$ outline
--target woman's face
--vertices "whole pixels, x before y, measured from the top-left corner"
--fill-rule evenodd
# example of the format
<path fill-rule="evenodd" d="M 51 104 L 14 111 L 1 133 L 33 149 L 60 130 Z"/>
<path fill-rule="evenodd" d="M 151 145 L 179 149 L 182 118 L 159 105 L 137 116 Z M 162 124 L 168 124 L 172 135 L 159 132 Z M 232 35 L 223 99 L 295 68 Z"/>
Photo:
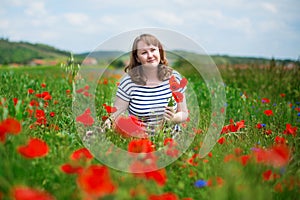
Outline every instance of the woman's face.
<path fill-rule="evenodd" d="M 139 41 L 137 44 L 137 59 L 143 66 L 156 67 L 159 65 L 161 59 L 159 49 L 157 46 L 151 45 L 146 44 L 144 41 Z"/>

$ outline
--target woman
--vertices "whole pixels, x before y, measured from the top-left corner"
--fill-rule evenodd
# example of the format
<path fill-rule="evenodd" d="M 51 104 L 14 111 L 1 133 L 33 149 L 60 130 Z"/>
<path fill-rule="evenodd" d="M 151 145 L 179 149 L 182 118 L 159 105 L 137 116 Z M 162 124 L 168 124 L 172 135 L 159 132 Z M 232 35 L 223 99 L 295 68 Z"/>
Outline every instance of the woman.
<path fill-rule="evenodd" d="M 174 106 L 167 106 L 172 96 L 172 91 L 170 88 L 169 80 L 173 75 L 177 81 L 180 82 L 181 78 L 179 73 L 168 66 L 165 52 L 162 45 L 158 39 L 152 35 L 148 34 L 142 34 L 135 39 L 133 44 L 129 63 L 125 68 L 126 75 L 121 79 L 116 95 L 114 106 L 118 110 L 110 116 L 112 121 L 117 120 L 118 116 L 126 111 L 131 115 L 135 116 L 151 133 L 165 121 L 174 124 L 174 129 L 179 127 L 176 125 L 186 120 L 188 116 L 188 112 L 184 92 L 186 88 L 184 87 L 178 90 L 183 96 L 182 102 L 177 103 L 175 102 Z"/>

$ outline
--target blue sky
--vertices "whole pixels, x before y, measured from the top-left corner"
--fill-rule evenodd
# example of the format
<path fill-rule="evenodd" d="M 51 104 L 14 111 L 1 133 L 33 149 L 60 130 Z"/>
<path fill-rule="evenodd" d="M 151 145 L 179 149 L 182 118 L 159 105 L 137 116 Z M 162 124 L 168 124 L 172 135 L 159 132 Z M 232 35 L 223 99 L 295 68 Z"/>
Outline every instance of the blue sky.
<path fill-rule="evenodd" d="M 71 51 L 75 53 L 80 53 L 93 50 L 100 44 L 114 36 L 127 31 L 151 27 L 173 30 L 188 37 L 203 47 L 208 54 L 217 54 L 237 56 L 245 56 L 285 58 L 297 59 L 300 55 L 300 17 L 299 12 L 300 0 L 204 0 L 155 0 L 147 1 L 125 0 L 29 0 L 2 0 L 0 10 L 0 37 L 8 38 L 13 41 L 24 41 L 48 44 L 60 49 Z"/>

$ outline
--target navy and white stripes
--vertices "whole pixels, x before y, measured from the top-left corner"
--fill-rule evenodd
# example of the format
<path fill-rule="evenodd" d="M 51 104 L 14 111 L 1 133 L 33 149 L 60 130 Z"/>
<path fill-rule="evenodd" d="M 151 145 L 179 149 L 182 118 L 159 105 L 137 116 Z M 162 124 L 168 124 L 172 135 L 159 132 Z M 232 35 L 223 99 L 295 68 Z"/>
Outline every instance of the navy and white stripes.
<path fill-rule="evenodd" d="M 172 96 L 172 91 L 170 90 L 169 79 L 165 80 L 157 86 L 151 87 L 146 86 L 138 85 L 133 82 L 127 73 L 122 79 L 119 85 L 117 92 L 117 96 L 125 101 L 129 102 L 128 110 L 129 114 L 136 116 L 140 120 L 147 126 L 157 125 L 163 119 L 163 115 L 165 110 L 165 106 L 167 106 L 169 100 Z M 173 74 L 176 78 L 179 83 L 181 79 L 180 75 L 177 71 L 173 70 Z M 184 92 L 185 88 L 183 88 L 178 91 L 180 92 Z M 174 108 L 176 111 L 177 105 L 175 102 Z"/>

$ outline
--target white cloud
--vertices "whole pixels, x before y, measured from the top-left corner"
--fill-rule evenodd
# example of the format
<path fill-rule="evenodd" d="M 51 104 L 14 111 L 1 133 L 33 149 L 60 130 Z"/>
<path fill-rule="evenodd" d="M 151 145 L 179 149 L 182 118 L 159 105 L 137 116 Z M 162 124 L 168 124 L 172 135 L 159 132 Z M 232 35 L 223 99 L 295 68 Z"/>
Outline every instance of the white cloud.
<path fill-rule="evenodd" d="M 271 3 L 266 2 L 262 2 L 261 5 L 264 10 L 265 8 L 265 10 L 275 14 L 278 12 L 276 5 Z"/>
<path fill-rule="evenodd" d="M 173 13 L 169 11 L 157 10 L 150 10 L 152 11 L 147 11 L 144 13 L 146 17 L 147 15 L 149 19 L 154 19 L 157 23 L 165 25 L 179 25 L 183 24 L 184 20 L 184 19 Z"/>
<path fill-rule="evenodd" d="M 81 49 L 88 49 L 92 45 L 125 31 L 148 27 L 159 27 L 180 32 L 205 44 L 205 48 L 213 52 L 242 54 L 249 53 L 255 54 L 256 50 L 260 53 L 259 49 L 267 49 L 263 47 L 268 45 L 267 52 L 283 51 L 282 55 L 286 55 L 287 50 L 284 51 L 274 46 L 270 36 L 283 46 L 289 44 L 299 44 L 299 37 L 300 17 L 298 9 L 300 5 L 300 0 L 251 0 L 211 0 L 207 1 L 191 0 L 187 1 L 179 0 L 136 1 L 132 0 L 115 1 L 93 0 L 80 1 L 76 0 L 71 4 L 67 1 L 49 0 L 2 0 L 0 10 L 0 35 L 15 39 L 44 42 L 48 44 L 58 44 L 64 49 L 76 49 L 79 53 Z M 291 53 L 294 49 L 295 54 L 299 52 L 297 45 L 290 45 Z M 84 42 L 81 38 L 85 37 Z M 243 48 L 247 45 L 248 49 Z M 269 55 L 273 54 L 265 52 Z"/>
<path fill-rule="evenodd" d="M 100 23 L 103 24 L 110 25 L 114 25 L 118 22 L 115 16 L 113 15 L 104 15 L 106 16 L 102 16 L 99 20 Z"/>
<path fill-rule="evenodd" d="M 54 31 L 50 31 L 46 30 L 48 31 L 42 31 L 38 34 L 40 35 L 41 41 L 45 40 L 49 41 L 50 40 L 58 39 L 59 38 L 59 34 L 58 32 L 53 30 Z"/>
<path fill-rule="evenodd" d="M 78 26 L 78 25 L 80 26 L 86 24 L 89 20 L 89 16 L 85 14 L 81 13 L 66 13 L 68 14 L 64 14 L 64 16 L 68 23 L 70 23 L 72 25 Z"/>
<path fill-rule="evenodd" d="M 9 24 L 9 20 L 5 19 L 0 19 L 0 29 L 7 29 L 8 28 L 10 23 Z"/>
<path fill-rule="evenodd" d="M 6 0 L 9 1 L 12 5 L 17 6 L 25 5 L 23 4 L 26 3 L 22 0 Z"/>
<path fill-rule="evenodd" d="M 24 10 L 25 14 L 26 14 L 30 16 L 36 16 L 34 17 L 40 16 L 38 17 L 46 15 L 47 13 L 45 6 L 45 3 L 41 1 L 31 1 L 27 4 L 24 5 L 26 5 L 25 12 Z"/>

